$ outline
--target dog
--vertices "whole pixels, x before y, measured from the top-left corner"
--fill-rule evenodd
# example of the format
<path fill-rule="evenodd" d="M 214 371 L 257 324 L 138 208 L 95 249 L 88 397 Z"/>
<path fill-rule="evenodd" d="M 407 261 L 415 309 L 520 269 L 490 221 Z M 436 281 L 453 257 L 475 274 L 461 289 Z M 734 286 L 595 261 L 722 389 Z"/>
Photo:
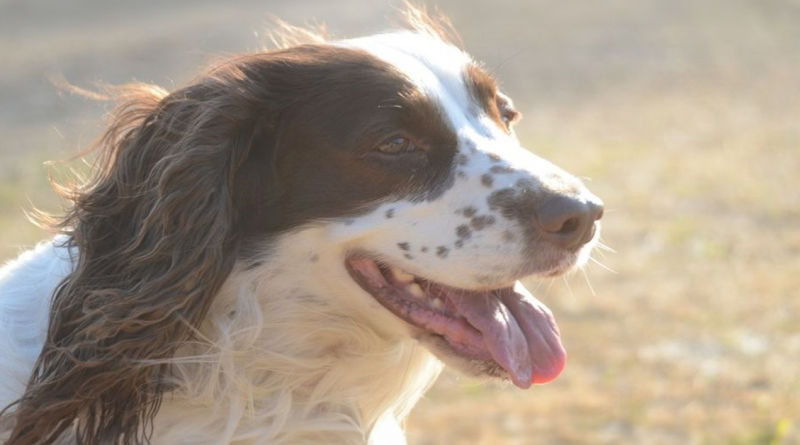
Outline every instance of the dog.
<path fill-rule="evenodd" d="M 447 363 L 467 375 L 508 380 L 522 389 L 554 379 L 563 370 L 567 358 L 552 313 L 519 284 L 520 277 L 556 277 L 584 264 L 599 237 L 602 202 L 574 177 L 520 146 L 513 129 L 521 116 L 490 73 L 455 44 L 447 25 L 411 8 L 408 28 L 361 38 L 300 44 L 228 59 L 171 94 L 153 85 L 135 84 L 114 89 L 118 105 L 107 130 L 96 144 L 98 154 L 92 177 L 82 186 L 66 191 L 73 204 L 57 225 L 59 233 L 5 266 L 0 273 L 0 437 L 8 445 L 57 444 L 405 444 L 401 422 Z"/>

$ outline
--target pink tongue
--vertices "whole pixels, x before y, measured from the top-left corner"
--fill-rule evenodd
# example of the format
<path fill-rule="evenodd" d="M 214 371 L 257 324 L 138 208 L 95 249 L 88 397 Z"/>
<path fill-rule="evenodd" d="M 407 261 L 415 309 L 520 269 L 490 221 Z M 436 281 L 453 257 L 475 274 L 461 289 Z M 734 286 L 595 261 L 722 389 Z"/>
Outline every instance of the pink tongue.
<path fill-rule="evenodd" d="M 453 300 L 459 313 L 474 327 L 481 332 L 485 345 L 495 361 L 507 371 L 516 386 L 526 389 L 532 384 L 546 383 L 556 378 L 563 371 L 566 361 L 566 354 L 560 339 L 558 328 L 550 311 L 530 294 L 518 281 L 514 287 L 495 291 L 490 294 L 477 294 L 453 296 Z"/>

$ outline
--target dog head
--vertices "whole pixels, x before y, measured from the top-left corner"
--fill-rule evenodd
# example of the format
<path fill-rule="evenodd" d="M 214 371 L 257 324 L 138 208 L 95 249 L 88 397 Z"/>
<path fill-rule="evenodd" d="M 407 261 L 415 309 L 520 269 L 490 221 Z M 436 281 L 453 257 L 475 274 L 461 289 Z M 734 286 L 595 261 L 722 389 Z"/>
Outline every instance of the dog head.
<path fill-rule="evenodd" d="M 602 204 L 579 180 L 522 147 L 512 131 L 521 115 L 485 68 L 426 24 L 415 29 L 338 42 L 308 44 L 238 57 L 221 64 L 173 93 L 142 85 L 119 89 L 122 102 L 99 145 L 100 155 L 93 180 L 68 196 L 75 202 L 62 224 L 80 253 L 75 269 L 55 294 L 48 338 L 27 392 L 19 402 L 14 443 L 53 442 L 78 417 L 77 434 L 89 442 L 135 441 L 144 431 L 141 424 L 156 413 L 169 367 L 163 364 L 195 331 L 237 262 L 255 267 L 289 252 L 307 252 L 309 279 L 323 283 L 336 301 L 348 307 L 382 333 L 417 338 L 443 360 L 473 374 L 509 378 L 520 388 L 553 379 L 565 365 L 565 355 L 552 314 L 516 282 L 524 276 L 557 276 L 583 264 L 598 237 Z"/>

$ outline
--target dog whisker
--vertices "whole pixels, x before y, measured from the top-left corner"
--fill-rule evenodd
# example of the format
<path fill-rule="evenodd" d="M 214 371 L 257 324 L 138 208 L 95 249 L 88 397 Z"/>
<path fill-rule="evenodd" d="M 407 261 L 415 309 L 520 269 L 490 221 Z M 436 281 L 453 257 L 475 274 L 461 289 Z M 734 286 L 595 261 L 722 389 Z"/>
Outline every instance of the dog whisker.
<path fill-rule="evenodd" d="M 585 279 L 587 286 L 588 286 L 593 297 L 596 297 L 597 295 L 592 285 L 588 275 L 586 272 L 585 268 L 581 268 L 581 271 Z"/>
<path fill-rule="evenodd" d="M 602 268 L 614 274 L 618 274 L 619 273 L 607 266 L 596 259 L 590 256 L 588 259 Z"/>

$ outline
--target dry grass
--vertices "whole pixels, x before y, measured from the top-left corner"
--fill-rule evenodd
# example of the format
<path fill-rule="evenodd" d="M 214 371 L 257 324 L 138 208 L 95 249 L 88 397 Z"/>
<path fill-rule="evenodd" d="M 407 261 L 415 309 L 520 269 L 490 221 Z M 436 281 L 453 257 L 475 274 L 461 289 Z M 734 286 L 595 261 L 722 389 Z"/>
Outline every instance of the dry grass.
<path fill-rule="evenodd" d="M 597 252 L 597 263 L 566 280 L 530 284 L 557 315 L 570 356 L 567 372 L 554 383 L 526 391 L 477 384 L 448 373 L 420 404 L 407 424 L 411 443 L 419 445 L 497 444 L 800 444 L 800 4 L 792 0 L 689 0 L 537 1 L 471 4 L 450 0 L 439 2 L 465 36 L 466 46 L 498 71 L 525 114 L 520 134 L 527 146 L 573 172 L 591 178 L 591 188 L 606 201 L 604 239 L 617 253 Z M 0 95 L 14 100 L 0 101 L 0 181 L 0 257 L 8 258 L 43 235 L 25 223 L 19 209 L 28 207 L 28 198 L 51 209 L 56 207 L 39 163 L 49 156 L 74 152 L 97 127 L 85 123 L 103 111 L 59 98 L 38 80 L 54 73 L 24 54 L 15 57 L 17 70 L 0 79 Z M 115 82 L 143 76 L 186 78 L 205 57 L 202 53 L 173 66 L 162 54 L 196 52 L 192 39 L 211 27 L 234 26 L 251 12 L 211 14 L 220 7 L 200 1 L 196 20 L 181 15 L 181 39 L 148 28 L 140 16 L 124 29 L 143 31 L 128 47 L 117 36 L 95 47 L 91 28 L 78 33 L 80 45 L 57 47 L 70 54 L 60 66 L 73 81 L 86 82 L 98 77 Z M 333 8 L 309 0 L 294 7 L 261 5 L 292 21 L 312 16 L 343 24 L 343 34 L 359 34 L 370 21 L 385 23 L 386 10 L 355 0 L 348 1 L 361 9 Z M 255 46 L 245 36 L 224 34 L 233 49 Z M 200 38 L 203 52 L 219 49 Z M 161 20 L 169 23 L 173 9 L 165 9 Z"/>

